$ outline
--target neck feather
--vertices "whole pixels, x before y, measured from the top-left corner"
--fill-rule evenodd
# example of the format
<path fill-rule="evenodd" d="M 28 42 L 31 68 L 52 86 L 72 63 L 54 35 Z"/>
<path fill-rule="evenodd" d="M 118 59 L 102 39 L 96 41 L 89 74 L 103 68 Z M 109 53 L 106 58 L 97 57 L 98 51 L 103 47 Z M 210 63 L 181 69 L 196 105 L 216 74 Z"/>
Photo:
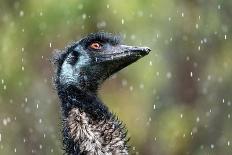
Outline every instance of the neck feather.
<path fill-rule="evenodd" d="M 84 92 L 74 86 L 71 86 L 67 88 L 57 88 L 59 97 L 61 101 L 61 107 L 63 115 L 63 141 L 66 153 L 70 154 L 74 154 L 78 153 L 82 154 L 104 154 L 108 155 L 119 154 L 128 155 L 128 150 L 125 126 L 116 118 L 100 100 L 95 93 L 90 93 Z"/>
<path fill-rule="evenodd" d="M 108 107 L 103 104 L 97 96 L 96 93 L 86 92 L 85 92 L 74 86 L 70 86 L 66 88 L 58 88 L 58 94 L 61 101 L 61 105 L 63 113 L 64 116 L 67 117 L 69 112 L 74 108 L 78 108 L 80 111 L 84 111 L 85 112 L 94 120 L 108 119 L 109 118 L 111 114 L 108 109 Z"/>

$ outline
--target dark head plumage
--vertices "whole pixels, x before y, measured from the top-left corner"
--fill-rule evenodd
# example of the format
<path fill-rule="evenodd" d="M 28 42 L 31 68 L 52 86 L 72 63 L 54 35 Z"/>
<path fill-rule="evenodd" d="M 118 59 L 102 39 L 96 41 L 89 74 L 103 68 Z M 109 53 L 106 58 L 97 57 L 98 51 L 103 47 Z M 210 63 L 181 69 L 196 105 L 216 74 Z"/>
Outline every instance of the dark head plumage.
<path fill-rule="evenodd" d="M 95 92 L 100 84 L 107 78 L 114 73 L 130 64 L 134 62 L 145 55 L 149 53 L 150 49 L 146 47 L 137 47 L 122 45 L 120 36 L 108 33 L 102 32 L 92 33 L 79 41 L 73 43 L 60 52 L 56 52 L 54 55 L 53 61 L 57 66 L 57 75 L 56 80 L 59 84 L 57 85 L 67 86 L 74 85 L 84 90 L 89 91 Z"/>
<path fill-rule="evenodd" d="M 79 43 L 83 43 L 87 45 L 92 42 L 94 41 L 98 41 L 104 43 L 106 42 L 111 44 L 112 45 L 116 45 L 120 44 L 122 39 L 120 35 L 114 35 L 111 33 L 102 32 L 98 32 L 96 33 L 92 33 L 87 36 L 79 41 Z"/>
<path fill-rule="evenodd" d="M 113 35 L 112 33 L 102 32 L 98 32 L 96 33 L 91 33 L 82 39 L 76 42 L 72 42 L 67 45 L 64 50 L 56 50 L 53 52 L 53 56 L 51 60 L 53 64 L 58 65 L 60 65 L 68 54 L 68 53 L 72 52 L 73 48 L 78 44 L 82 44 L 82 46 L 87 47 L 90 43 L 95 41 L 102 42 L 106 43 L 107 42 L 114 46 L 120 44 L 122 39 L 123 38 L 119 35 Z"/>

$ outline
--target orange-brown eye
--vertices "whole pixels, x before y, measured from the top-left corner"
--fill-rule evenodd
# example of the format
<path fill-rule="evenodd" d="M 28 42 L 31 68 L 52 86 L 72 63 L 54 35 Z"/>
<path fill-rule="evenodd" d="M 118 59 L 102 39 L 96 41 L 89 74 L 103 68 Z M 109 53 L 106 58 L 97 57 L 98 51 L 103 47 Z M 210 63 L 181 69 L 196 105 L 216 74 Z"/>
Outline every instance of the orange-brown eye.
<path fill-rule="evenodd" d="M 102 47 L 103 46 L 99 43 L 95 42 L 93 43 L 89 46 L 93 49 L 101 49 Z"/>

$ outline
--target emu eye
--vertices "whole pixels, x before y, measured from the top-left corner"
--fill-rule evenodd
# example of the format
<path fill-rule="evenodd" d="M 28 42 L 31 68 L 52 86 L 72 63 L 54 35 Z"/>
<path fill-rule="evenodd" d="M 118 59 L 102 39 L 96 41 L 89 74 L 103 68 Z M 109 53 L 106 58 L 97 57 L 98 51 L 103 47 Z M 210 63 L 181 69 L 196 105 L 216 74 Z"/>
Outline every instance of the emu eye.
<path fill-rule="evenodd" d="M 102 47 L 103 46 L 99 43 L 95 42 L 90 44 L 90 48 L 97 50 L 101 49 Z"/>

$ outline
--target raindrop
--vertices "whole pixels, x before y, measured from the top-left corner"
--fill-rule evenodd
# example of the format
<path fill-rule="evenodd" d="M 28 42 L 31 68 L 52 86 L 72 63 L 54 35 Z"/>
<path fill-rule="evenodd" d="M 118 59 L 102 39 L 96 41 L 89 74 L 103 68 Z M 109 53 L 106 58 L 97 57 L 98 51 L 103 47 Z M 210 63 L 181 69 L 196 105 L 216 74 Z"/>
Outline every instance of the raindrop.
<path fill-rule="evenodd" d="M 42 149 L 42 145 L 40 143 L 39 148 Z"/>
<path fill-rule="evenodd" d="M 24 11 L 22 9 L 19 14 L 20 17 L 24 16 Z"/>
<path fill-rule="evenodd" d="M 42 11 L 38 14 L 41 16 L 43 16 L 43 12 Z"/>
<path fill-rule="evenodd" d="M 25 69 L 23 65 L 21 69 L 22 69 L 23 72 Z"/>
<path fill-rule="evenodd" d="M 207 43 L 207 38 L 205 38 L 203 39 L 204 43 Z"/>
<path fill-rule="evenodd" d="M 156 76 L 159 76 L 161 74 L 158 72 L 156 72 Z"/>
<path fill-rule="evenodd" d="M 97 27 L 100 29 L 106 27 L 106 22 L 104 21 L 99 22 L 97 23 Z"/>
<path fill-rule="evenodd" d="M 198 23 L 197 25 L 196 23 L 195 28 L 198 29 L 199 27 Z"/>
<path fill-rule="evenodd" d="M 184 13 L 182 11 L 181 16 L 184 17 Z"/>
<path fill-rule="evenodd" d="M 52 154 L 54 150 L 52 148 L 51 150 Z"/>
<path fill-rule="evenodd" d="M 85 81 L 88 80 L 88 77 L 85 75 L 84 74 L 84 79 Z"/>
<path fill-rule="evenodd" d="M 183 134 L 183 138 L 187 137 L 185 136 L 187 135 Z"/>
<path fill-rule="evenodd" d="M 198 118 L 197 116 L 196 122 L 199 122 L 200 120 L 199 116 Z"/>
<path fill-rule="evenodd" d="M 117 14 L 117 10 L 113 10 L 113 14 Z"/>
<path fill-rule="evenodd" d="M 227 117 L 228 117 L 229 120 L 231 117 L 231 115 L 229 113 Z"/>
<path fill-rule="evenodd" d="M 200 149 L 204 149 L 204 145 L 202 145 L 201 144 Z"/>
<path fill-rule="evenodd" d="M 108 3 L 106 7 L 107 7 L 108 10 L 110 7 L 110 5 Z"/>
<path fill-rule="evenodd" d="M 124 19 L 123 20 L 122 18 L 121 23 L 124 24 Z"/>
<path fill-rule="evenodd" d="M 223 79 L 222 77 L 219 77 L 217 81 L 220 83 L 224 80 Z"/>
<path fill-rule="evenodd" d="M 11 122 L 11 118 L 10 117 L 6 117 L 8 118 L 6 119 L 9 124 Z"/>
<path fill-rule="evenodd" d="M 230 146 L 230 141 L 229 142 L 228 140 L 227 145 Z"/>
<path fill-rule="evenodd" d="M 131 86 L 129 87 L 130 91 L 133 91 L 133 86 Z"/>
<path fill-rule="evenodd" d="M 122 82 L 122 86 L 126 86 L 127 84 L 127 80 L 123 79 Z"/>
<path fill-rule="evenodd" d="M 51 41 L 49 44 L 50 49 L 52 45 L 51 46 Z"/>
<path fill-rule="evenodd" d="M 171 72 L 167 72 L 166 76 L 169 80 L 172 76 L 172 73 Z"/>
<path fill-rule="evenodd" d="M 29 102 L 28 101 L 28 98 L 26 96 L 25 98 L 25 103 Z"/>
<path fill-rule="evenodd" d="M 156 105 L 154 103 L 153 107 L 154 111 L 156 109 Z"/>
<path fill-rule="evenodd" d="M 99 22 L 97 24 L 97 28 L 101 29 L 102 28 L 106 27 L 106 22 L 104 21 Z"/>
<path fill-rule="evenodd" d="M 228 106 L 231 106 L 231 102 L 229 100 L 227 103 Z"/>
<path fill-rule="evenodd" d="M 14 150 L 15 154 L 17 151 L 17 149 L 15 147 Z"/>
<path fill-rule="evenodd" d="M 40 117 L 39 121 L 40 125 L 42 123 L 42 119 Z"/>
<path fill-rule="evenodd" d="M 215 145 L 214 147 L 214 144 L 212 144 L 210 145 L 211 149 L 214 149 Z"/>
<path fill-rule="evenodd" d="M 150 60 L 149 65 L 152 66 L 152 61 L 151 62 Z"/>
<path fill-rule="evenodd" d="M 85 20 L 87 16 L 86 14 L 83 14 L 82 17 L 83 20 Z"/>
<path fill-rule="evenodd" d="M 221 8 L 221 5 L 218 5 L 218 10 L 222 9 Z"/>
<path fill-rule="evenodd" d="M 157 32 L 156 36 L 157 40 L 159 38 L 159 34 Z"/>
<path fill-rule="evenodd" d="M 227 39 L 227 35 L 224 35 L 224 39 L 226 40 Z"/>
<path fill-rule="evenodd" d="M 136 36 L 135 35 L 131 35 L 130 39 L 133 40 L 135 40 Z"/>
<path fill-rule="evenodd" d="M 201 47 L 199 45 L 198 48 L 199 52 L 201 49 Z"/>
<path fill-rule="evenodd" d="M 140 89 L 144 89 L 144 84 L 140 84 Z"/>
<path fill-rule="evenodd" d="M 193 77 L 193 72 L 190 72 L 190 77 Z"/>
<path fill-rule="evenodd" d="M 183 118 L 183 114 L 180 114 L 180 118 Z"/>
<path fill-rule="evenodd" d="M 169 17 L 168 20 L 171 21 L 171 17 Z"/>
<path fill-rule="evenodd" d="M 36 107 L 38 110 L 38 106 L 39 106 L 37 103 Z"/>

